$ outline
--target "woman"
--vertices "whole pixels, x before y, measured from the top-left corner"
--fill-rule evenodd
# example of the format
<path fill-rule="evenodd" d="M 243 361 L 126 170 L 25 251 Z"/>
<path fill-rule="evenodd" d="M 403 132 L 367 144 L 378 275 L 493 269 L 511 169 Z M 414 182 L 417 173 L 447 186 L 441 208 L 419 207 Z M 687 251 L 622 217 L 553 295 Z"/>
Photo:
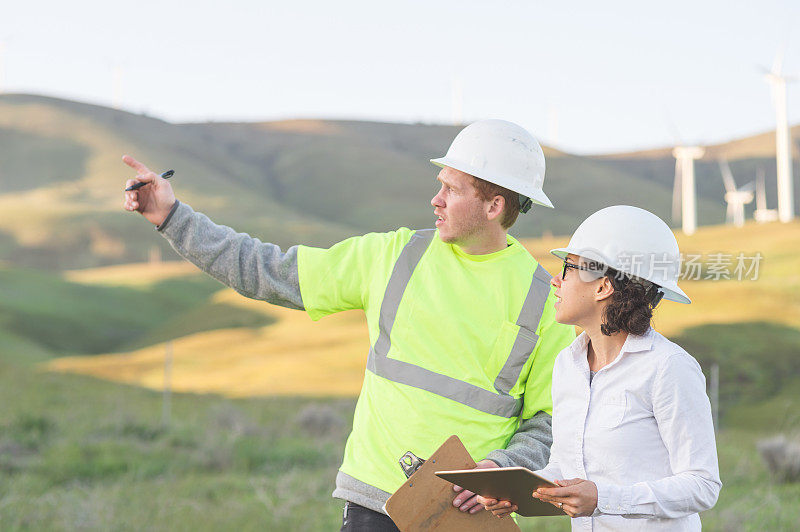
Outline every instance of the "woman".
<path fill-rule="evenodd" d="M 597 211 L 579 226 L 567 247 L 551 251 L 564 261 L 562 273 L 551 280 L 556 290 L 556 322 L 580 326 L 584 332 L 557 356 L 553 373 L 553 442 L 549 464 L 538 474 L 554 481 L 559 487 L 538 489 L 532 496 L 562 508 L 572 519 L 573 530 L 701 530 L 698 513 L 714 506 L 721 488 L 711 412 L 700 365 L 687 352 L 651 328 L 652 311 L 662 298 L 682 303 L 691 302 L 677 284 L 680 263 L 677 243 L 669 227 L 653 213 L 631 206 L 614 206 Z M 478 499 L 493 514 L 502 516 L 517 509 L 513 502 Z"/>

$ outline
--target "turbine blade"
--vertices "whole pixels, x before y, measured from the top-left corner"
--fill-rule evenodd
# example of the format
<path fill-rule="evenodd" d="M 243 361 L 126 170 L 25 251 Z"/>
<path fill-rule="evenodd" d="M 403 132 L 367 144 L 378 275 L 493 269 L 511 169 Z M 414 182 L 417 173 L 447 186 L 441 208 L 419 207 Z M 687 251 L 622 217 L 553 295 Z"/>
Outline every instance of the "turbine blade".
<path fill-rule="evenodd" d="M 738 189 L 738 191 L 743 192 L 753 192 L 755 189 L 755 183 L 756 182 L 752 181 Z"/>
<path fill-rule="evenodd" d="M 757 210 L 766 210 L 767 207 L 765 189 L 765 173 L 763 168 L 759 168 L 757 172 L 757 187 L 756 191 L 757 201 Z"/>
<path fill-rule="evenodd" d="M 682 222 L 682 213 L 681 209 L 682 205 L 681 200 L 682 190 L 682 178 L 680 161 L 676 159 L 675 176 L 674 178 L 672 204 L 672 218 L 674 223 Z"/>
<path fill-rule="evenodd" d="M 667 122 L 668 128 L 675 144 L 680 146 L 684 145 L 682 137 L 678 128 L 669 111 L 665 109 L 665 117 Z"/>
<path fill-rule="evenodd" d="M 784 47 L 781 47 L 777 52 L 773 64 L 772 69 L 772 73 L 780 76 L 782 67 L 784 52 Z"/>
<path fill-rule="evenodd" d="M 736 191 L 736 187 L 734 178 L 727 160 L 723 158 L 718 161 L 719 166 L 722 176 L 725 189 L 727 192 L 731 192 Z"/>

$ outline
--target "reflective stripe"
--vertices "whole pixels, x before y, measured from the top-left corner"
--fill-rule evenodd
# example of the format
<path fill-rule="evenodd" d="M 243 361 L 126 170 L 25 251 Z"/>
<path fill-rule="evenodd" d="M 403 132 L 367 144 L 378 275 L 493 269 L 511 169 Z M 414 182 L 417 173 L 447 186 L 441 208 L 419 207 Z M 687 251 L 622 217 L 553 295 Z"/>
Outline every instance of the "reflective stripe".
<path fill-rule="evenodd" d="M 525 363 L 532 352 L 539 337 L 535 332 L 542 315 L 550 289 L 550 274 L 539 264 L 534 274 L 531 285 L 516 323 L 520 328 L 509 356 L 494 382 L 494 386 L 500 393 L 508 394 L 517 381 Z"/>
<path fill-rule="evenodd" d="M 496 393 L 474 385 L 427 369 L 416 365 L 387 357 L 391 346 L 391 332 L 403 294 L 417 265 L 428 248 L 435 234 L 435 229 L 417 230 L 402 250 L 395 264 L 382 301 L 379 318 L 379 334 L 374 346 L 370 350 L 367 362 L 367 369 L 377 375 L 392 381 L 428 391 L 435 394 L 458 402 L 483 412 L 509 418 L 519 416 L 523 405 L 522 398 L 515 398 L 508 394 L 519 377 L 520 373 L 538 338 L 535 332 L 549 292 L 549 274 L 539 265 L 535 271 L 531 285 L 516 323 L 520 328 L 509 357 L 494 382 Z"/>
<path fill-rule="evenodd" d="M 430 229 L 416 231 L 403 249 L 395 264 L 387 286 L 381 306 L 379 318 L 379 336 L 373 349 L 385 358 L 390 348 L 390 335 L 403 294 L 417 265 L 430 244 L 435 234 L 435 230 Z"/>

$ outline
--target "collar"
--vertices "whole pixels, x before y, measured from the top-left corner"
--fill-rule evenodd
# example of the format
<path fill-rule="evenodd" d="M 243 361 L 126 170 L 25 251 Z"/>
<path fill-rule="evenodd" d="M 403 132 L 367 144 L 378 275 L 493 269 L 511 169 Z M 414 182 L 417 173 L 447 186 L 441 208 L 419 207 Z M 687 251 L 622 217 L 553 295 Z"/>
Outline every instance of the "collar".
<path fill-rule="evenodd" d="M 500 250 L 491 253 L 479 255 L 471 255 L 466 253 L 458 245 L 452 244 L 447 244 L 454 254 L 461 258 L 474 263 L 491 261 L 504 259 L 510 256 L 514 256 L 522 253 L 527 254 L 527 250 L 513 237 L 507 234 L 506 237 L 507 246 Z M 438 235 L 437 229 L 436 240 L 442 242 Z"/>
<path fill-rule="evenodd" d="M 649 326 L 643 335 L 637 335 L 629 334 L 618 355 L 608 366 L 614 365 L 621 357 L 625 352 L 629 354 L 643 352 L 652 350 L 654 339 L 654 330 Z M 568 349 L 574 361 L 580 365 L 584 365 L 588 364 L 586 357 L 589 340 L 588 336 L 584 330 L 570 345 Z"/>
<path fill-rule="evenodd" d="M 629 334 L 621 349 L 620 353 L 634 353 L 652 350 L 654 333 L 652 327 L 648 327 L 647 331 L 642 335 L 637 335 Z"/>
<path fill-rule="evenodd" d="M 587 352 L 589 338 L 585 331 L 582 331 L 576 338 L 568 347 L 570 353 L 574 359 L 582 355 L 585 357 Z"/>

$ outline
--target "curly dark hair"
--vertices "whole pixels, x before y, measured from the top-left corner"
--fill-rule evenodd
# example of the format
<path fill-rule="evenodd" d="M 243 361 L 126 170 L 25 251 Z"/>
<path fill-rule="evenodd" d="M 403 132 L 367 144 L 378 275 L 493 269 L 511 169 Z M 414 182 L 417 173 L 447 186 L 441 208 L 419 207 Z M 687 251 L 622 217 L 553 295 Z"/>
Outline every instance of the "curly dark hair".
<path fill-rule="evenodd" d="M 616 270 L 609 268 L 604 275 L 609 278 L 614 289 L 610 302 L 603 311 L 601 330 L 602 334 L 609 336 L 618 332 L 623 332 L 636 335 L 642 335 L 649 329 L 654 310 L 663 295 L 658 286 L 648 281 L 623 274 Z"/>

